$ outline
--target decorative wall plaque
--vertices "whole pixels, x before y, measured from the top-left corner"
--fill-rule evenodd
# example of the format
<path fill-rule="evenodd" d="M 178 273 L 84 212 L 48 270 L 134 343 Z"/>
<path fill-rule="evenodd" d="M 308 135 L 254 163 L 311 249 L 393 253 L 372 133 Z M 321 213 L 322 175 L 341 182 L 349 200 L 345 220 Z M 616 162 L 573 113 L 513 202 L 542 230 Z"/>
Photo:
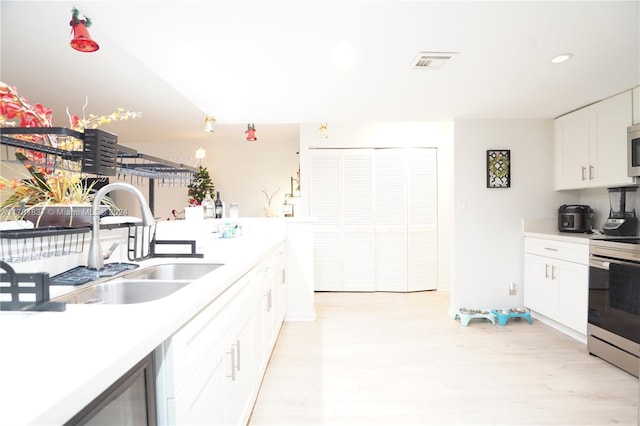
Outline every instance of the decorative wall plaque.
<path fill-rule="evenodd" d="M 487 150 L 486 161 L 487 159 L 487 188 L 508 188 L 511 186 L 510 175 L 510 150 Z"/>

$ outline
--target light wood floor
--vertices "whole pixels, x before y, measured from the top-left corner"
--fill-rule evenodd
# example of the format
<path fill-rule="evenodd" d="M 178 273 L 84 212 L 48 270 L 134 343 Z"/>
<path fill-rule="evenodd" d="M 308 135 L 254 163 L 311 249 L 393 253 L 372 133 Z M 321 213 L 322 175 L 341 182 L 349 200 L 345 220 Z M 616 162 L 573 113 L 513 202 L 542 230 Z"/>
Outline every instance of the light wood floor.
<path fill-rule="evenodd" d="M 421 292 L 417 293 L 316 293 L 317 321 L 284 323 L 250 421 L 251 425 L 591 425 L 638 425 L 638 379 L 587 353 L 586 346 L 537 321 L 530 325 L 525 321 L 511 320 L 506 326 L 492 325 L 486 320 L 472 320 L 467 328 L 447 315 L 450 294 L 446 292 Z"/>

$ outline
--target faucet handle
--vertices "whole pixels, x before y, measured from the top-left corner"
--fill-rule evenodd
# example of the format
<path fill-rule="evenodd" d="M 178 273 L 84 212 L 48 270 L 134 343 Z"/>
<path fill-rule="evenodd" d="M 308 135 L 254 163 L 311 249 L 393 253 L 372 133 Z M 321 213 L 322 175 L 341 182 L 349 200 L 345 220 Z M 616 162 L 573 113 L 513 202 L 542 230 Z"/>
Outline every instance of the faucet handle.
<path fill-rule="evenodd" d="M 103 260 L 105 260 L 109 258 L 113 253 L 114 250 L 119 246 L 119 242 L 114 242 L 103 254 Z"/>

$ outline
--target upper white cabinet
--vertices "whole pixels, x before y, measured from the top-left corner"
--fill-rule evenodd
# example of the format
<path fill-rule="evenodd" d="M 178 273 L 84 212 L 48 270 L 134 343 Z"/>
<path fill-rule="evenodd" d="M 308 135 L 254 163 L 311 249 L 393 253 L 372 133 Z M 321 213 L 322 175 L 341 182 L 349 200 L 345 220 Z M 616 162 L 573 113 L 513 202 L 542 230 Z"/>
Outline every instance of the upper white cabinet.
<path fill-rule="evenodd" d="M 394 291 L 403 292 L 437 288 L 437 193 L 436 150 L 431 148 L 392 148 L 388 149 L 317 149 L 310 152 L 310 215 L 317 218 L 314 239 L 314 282 L 316 291 Z"/>
<path fill-rule="evenodd" d="M 632 124 L 632 91 L 628 91 L 581 109 L 556 119 L 554 123 L 555 153 L 555 190 L 580 189 L 592 187 L 605 187 L 632 184 L 634 179 L 627 177 L 626 155 L 626 128 Z"/>
<path fill-rule="evenodd" d="M 632 92 L 633 100 L 633 124 L 640 124 L 640 87 L 635 87 Z"/>

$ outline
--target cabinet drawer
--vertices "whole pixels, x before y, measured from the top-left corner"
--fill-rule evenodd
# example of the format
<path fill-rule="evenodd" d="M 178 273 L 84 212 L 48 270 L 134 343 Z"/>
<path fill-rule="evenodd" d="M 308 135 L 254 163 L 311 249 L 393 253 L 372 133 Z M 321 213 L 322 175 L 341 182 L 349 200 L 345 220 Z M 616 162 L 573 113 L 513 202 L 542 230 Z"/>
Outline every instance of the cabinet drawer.
<path fill-rule="evenodd" d="M 533 238 L 525 238 L 525 252 L 528 253 L 544 256 L 560 260 L 564 260 L 582 264 L 588 264 L 589 254 L 589 244 L 572 243 L 563 241 Z"/>

